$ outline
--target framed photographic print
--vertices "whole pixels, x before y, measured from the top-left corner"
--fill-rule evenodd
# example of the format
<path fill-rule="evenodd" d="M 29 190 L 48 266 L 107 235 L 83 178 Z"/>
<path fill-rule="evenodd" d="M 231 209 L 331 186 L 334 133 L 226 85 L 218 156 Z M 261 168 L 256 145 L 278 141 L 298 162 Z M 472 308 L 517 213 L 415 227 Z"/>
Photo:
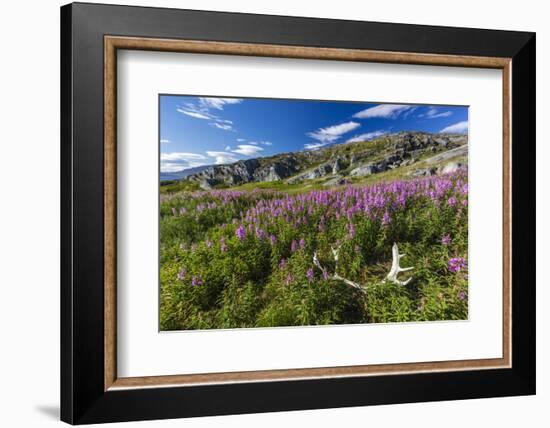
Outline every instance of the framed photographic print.
<path fill-rule="evenodd" d="M 75 424 L 535 394 L 535 35 L 530 33 L 75 3 L 61 8 L 62 191 L 61 420 Z"/>

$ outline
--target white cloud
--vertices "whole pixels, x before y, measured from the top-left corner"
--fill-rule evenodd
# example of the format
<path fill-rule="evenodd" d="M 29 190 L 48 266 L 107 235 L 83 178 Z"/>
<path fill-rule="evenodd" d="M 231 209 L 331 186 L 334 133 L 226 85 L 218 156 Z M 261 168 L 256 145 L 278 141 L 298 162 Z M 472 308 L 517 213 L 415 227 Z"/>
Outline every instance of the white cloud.
<path fill-rule="evenodd" d="M 160 142 L 162 144 L 166 144 L 170 143 L 170 140 L 166 139 L 161 139 Z"/>
<path fill-rule="evenodd" d="M 441 130 L 440 133 L 466 133 L 468 130 L 468 121 L 462 121 L 446 127 Z"/>
<path fill-rule="evenodd" d="M 222 118 L 210 112 L 210 109 L 223 110 L 224 105 L 235 104 L 241 103 L 243 99 L 231 98 L 210 98 L 200 97 L 197 102 L 186 102 L 183 107 L 177 107 L 176 111 L 182 114 L 198 119 L 210 121 L 210 125 L 222 130 L 234 130 L 232 126 L 233 125 L 233 121 Z"/>
<path fill-rule="evenodd" d="M 227 145 L 224 150 L 226 151 L 230 151 L 231 150 L 231 146 Z"/>
<path fill-rule="evenodd" d="M 194 167 L 201 166 L 206 164 L 205 160 L 208 159 L 203 155 L 194 153 L 176 152 L 170 153 L 161 153 L 161 172 L 175 172 Z"/>
<path fill-rule="evenodd" d="M 307 150 L 315 150 L 320 148 L 326 145 L 325 143 L 308 143 L 304 145 L 304 148 Z"/>
<path fill-rule="evenodd" d="M 250 141 L 247 143 L 256 146 L 262 145 L 265 146 L 272 146 L 272 143 L 269 141 L 257 141 L 259 142 L 254 141 Z M 237 139 L 237 141 L 240 141 L 242 139 Z"/>
<path fill-rule="evenodd" d="M 317 140 L 324 145 L 328 144 L 337 140 L 344 134 L 360 126 L 360 124 L 356 122 L 351 121 L 348 122 L 323 128 L 319 128 L 318 130 L 307 133 L 306 135 L 312 138 Z"/>
<path fill-rule="evenodd" d="M 263 148 L 257 146 L 245 144 L 246 145 L 238 145 L 238 149 L 232 150 L 233 153 L 238 153 L 247 156 L 254 156 L 259 154 L 259 152 L 263 151 Z"/>
<path fill-rule="evenodd" d="M 207 155 L 215 159 L 215 164 L 224 164 L 236 162 L 238 160 L 230 153 L 219 151 L 206 151 Z"/>
<path fill-rule="evenodd" d="M 234 130 L 232 126 L 233 125 L 223 123 L 213 122 L 209 124 L 210 125 L 222 130 L 228 131 L 232 131 Z"/>
<path fill-rule="evenodd" d="M 161 156 L 161 161 L 183 161 L 202 160 L 206 159 L 204 155 L 194 153 L 178 152 L 172 152 L 170 153 L 161 153 L 160 158 Z"/>
<path fill-rule="evenodd" d="M 388 104 L 382 104 L 374 107 L 368 108 L 357 113 L 352 116 L 355 118 L 363 119 L 372 118 L 382 118 L 395 119 L 402 113 L 403 113 L 416 107 L 408 105 Z"/>
<path fill-rule="evenodd" d="M 214 119 L 214 117 L 206 112 L 202 112 L 189 109 L 178 108 L 175 110 L 181 113 L 197 119 L 210 120 Z"/>
<path fill-rule="evenodd" d="M 244 100 L 237 98 L 226 98 L 204 97 L 200 97 L 199 99 L 202 106 L 206 108 L 213 108 L 219 110 L 223 110 L 224 106 L 232 104 L 239 104 Z"/>
<path fill-rule="evenodd" d="M 244 142 L 247 140 L 243 138 L 237 138 L 236 141 L 239 142 Z"/>
<path fill-rule="evenodd" d="M 420 117 L 424 117 L 428 119 L 440 118 L 444 117 L 448 117 L 452 115 L 452 112 L 450 111 L 438 112 L 440 111 L 436 108 L 432 107 L 425 114 L 421 114 L 417 116 Z"/>
<path fill-rule="evenodd" d="M 350 143 L 367 141 L 373 139 L 382 135 L 386 134 L 386 131 L 378 130 L 374 131 L 354 136 L 354 137 L 347 140 L 346 142 Z"/>
<path fill-rule="evenodd" d="M 181 164 L 177 163 L 173 163 L 161 162 L 161 167 L 160 165 L 161 172 L 177 172 L 182 170 L 186 168 L 186 167 Z"/>

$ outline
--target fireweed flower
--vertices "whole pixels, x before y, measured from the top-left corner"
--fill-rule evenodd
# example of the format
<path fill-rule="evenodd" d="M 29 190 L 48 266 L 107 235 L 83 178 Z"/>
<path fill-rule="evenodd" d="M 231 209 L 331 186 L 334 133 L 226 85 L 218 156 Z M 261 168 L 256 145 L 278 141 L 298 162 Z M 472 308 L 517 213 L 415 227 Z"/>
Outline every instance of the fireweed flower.
<path fill-rule="evenodd" d="M 382 219 L 382 225 L 387 225 L 391 222 L 391 218 L 388 212 L 389 211 L 385 211 L 385 212 Z"/>
<path fill-rule="evenodd" d="M 281 268 L 281 269 L 285 268 L 287 264 L 287 260 L 284 258 L 282 258 L 279 263 L 279 268 Z"/>
<path fill-rule="evenodd" d="M 293 275 L 291 274 L 289 274 L 286 278 L 285 283 L 287 286 L 293 283 L 294 279 Z"/>
<path fill-rule="evenodd" d="M 270 238 L 271 243 L 274 245 L 277 243 L 277 238 L 273 235 L 271 235 Z"/>
<path fill-rule="evenodd" d="M 349 223 L 348 226 L 348 232 L 351 239 L 353 239 L 356 235 L 356 231 L 355 227 L 353 223 Z"/>
<path fill-rule="evenodd" d="M 460 257 L 454 257 L 456 258 L 451 258 L 448 263 L 448 267 L 449 271 L 454 273 L 458 272 L 466 267 L 467 264 L 464 258 Z"/>
<path fill-rule="evenodd" d="M 298 245 L 296 241 L 294 239 L 291 243 L 291 252 L 296 252 L 298 248 Z"/>
<path fill-rule="evenodd" d="M 466 293 L 464 291 L 460 291 L 462 292 L 459 292 L 457 296 L 459 300 L 464 301 L 466 298 Z"/>
<path fill-rule="evenodd" d="M 323 278 L 324 280 L 328 280 L 329 276 L 327 271 L 324 268 L 322 272 Z"/>
<path fill-rule="evenodd" d="M 261 228 L 257 227 L 256 227 L 255 231 L 256 235 L 257 238 L 261 239 L 265 238 L 266 234 Z"/>
<path fill-rule="evenodd" d="M 306 276 L 309 282 L 313 281 L 314 277 L 314 273 L 312 268 L 309 268 L 306 273 Z"/>
<path fill-rule="evenodd" d="M 450 206 L 455 206 L 457 202 L 456 198 L 453 196 L 451 197 L 447 200 L 447 204 Z"/>
<path fill-rule="evenodd" d="M 178 272 L 177 277 L 177 279 L 180 281 L 184 281 L 186 277 L 186 270 L 187 269 L 183 268 Z"/>
<path fill-rule="evenodd" d="M 303 249 L 305 248 L 306 244 L 305 240 L 302 238 L 301 240 L 300 238 L 299 245 L 302 250 Z"/>
<path fill-rule="evenodd" d="M 212 241 L 208 240 L 206 242 L 206 246 L 209 248 L 211 248 L 213 245 Z"/>
<path fill-rule="evenodd" d="M 243 240 L 246 236 L 246 230 L 245 228 L 242 224 L 236 229 L 235 233 L 237 237 L 239 240 Z"/>
<path fill-rule="evenodd" d="M 195 286 L 199 286 L 203 285 L 203 281 L 201 277 L 199 276 L 193 276 L 192 279 L 192 285 Z"/>
<path fill-rule="evenodd" d="M 442 245 L 443 245 L 447 246 L 451 244 L 451 238 L 449 234 L 446 234 L 442 236 L 441 241 Z"/>

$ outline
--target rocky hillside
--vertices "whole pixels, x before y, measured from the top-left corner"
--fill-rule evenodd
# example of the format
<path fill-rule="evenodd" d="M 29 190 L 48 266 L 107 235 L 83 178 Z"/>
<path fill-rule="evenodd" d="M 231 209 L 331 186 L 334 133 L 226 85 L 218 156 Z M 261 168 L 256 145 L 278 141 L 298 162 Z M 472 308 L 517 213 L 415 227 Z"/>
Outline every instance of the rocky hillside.
<path fill-rule="evenodd" d="M 228 187 L 257 182 L 267 182 L 284 181 L 289 184 L 293 184 L 322 179 L 322 184 L 327 186 L 342 184 L 350 180 L 403 168 L 403 172 L 409 175 L 431 175 L 443 172 L 443 168 L 447 166 L 447 171 L 463 165 L 467 156 L 467 136 L 462 134 L 433 134 L 418 132 L 403 132 L 381 136 L 376 139 L 368 141 L 340 144 L 313 151 L 280 154 L 271 157 L 243 160 L 231 164 L 209 166 L 199 172 L 189 175 L 186 179 L 199 184 L 201 188 Z M 448 161 L 457 159 L 461 161 L 449 166 Z"/>

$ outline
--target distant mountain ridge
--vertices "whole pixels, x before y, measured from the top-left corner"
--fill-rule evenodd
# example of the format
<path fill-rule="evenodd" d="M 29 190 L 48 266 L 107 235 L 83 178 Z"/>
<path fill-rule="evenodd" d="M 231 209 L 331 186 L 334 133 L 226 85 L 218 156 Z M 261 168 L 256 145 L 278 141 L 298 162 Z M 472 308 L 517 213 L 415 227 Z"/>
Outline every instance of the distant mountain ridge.
<path fill-rule="evenodd" d="M 270 182 L 286 180 L 288 184 L 293 184 L 326 177 L 326 185 L 342 184 L 349 177 L 360 177 L 375 174 L 402 167 L 413 165 L 428 156 L 453 150 L 463 146 L 462 150 L 457 151 L 457 156 L 467 156 L 467 146 L 468 140 L 466 134 L 434 134 L 423 132 L 401 132 L 393 134 L 387 134 L 367 141 L 337 144 L 311 151 L 284 153 L 268 157 L 243 160 L 230 164 L 205 166 L 199 171 L 186 170 L 181 172 L 189 172 L 183 178 L 192 182 L 197 182 L 201 188 L 230 187 L 255 182 Z M 414 170 L 414 175 L 430 175 L 438 172 L 433 168 Z"/>
<path fill-rule="evenodd" d="M 205 165 L 201 166 L 195 167 L 173 172 L 162 172 L 161 170 L 160 177 L 160 181 L 169 181 L 180 180 L 185 178 L 193 174 L 198 173 L 210 167 L 210 165 Z"/>

